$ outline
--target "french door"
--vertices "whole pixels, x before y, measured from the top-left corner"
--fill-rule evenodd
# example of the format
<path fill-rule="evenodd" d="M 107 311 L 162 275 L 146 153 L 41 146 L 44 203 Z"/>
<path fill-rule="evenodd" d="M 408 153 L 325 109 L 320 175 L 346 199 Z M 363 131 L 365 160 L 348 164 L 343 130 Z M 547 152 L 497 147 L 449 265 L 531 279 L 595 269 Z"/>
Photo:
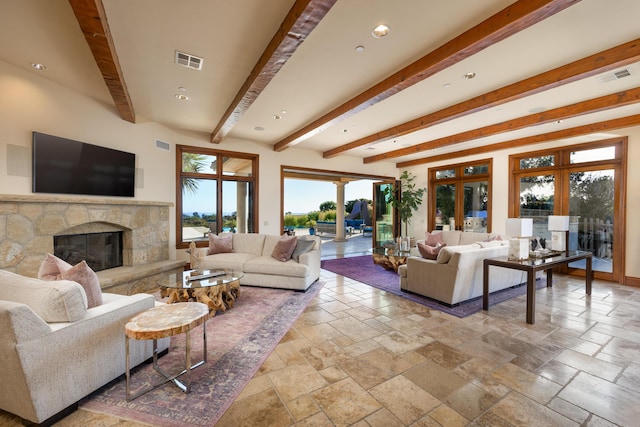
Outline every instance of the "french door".
<path fill-rule="evenodd" d="M 624 186 L 625 180 L 626 139 L 577 145 L 543 152 L 527 153 L 510 157 L 514 177 L 510 199 L 510 217 L 528 217 L 534 220 L 534 236 L 549 240 L 550 234 L 547 225 L 547 216 L 552 215 L 565 215 L 570 217 L 569 249 L 588 251 L 593 254 L 593 269 L 595 277 L 619 282 L 623 279 L 624 263 L 623 252 L 625 236 Z M 584 274 L 584 261 L 570 263 L 566 272 Z"/>

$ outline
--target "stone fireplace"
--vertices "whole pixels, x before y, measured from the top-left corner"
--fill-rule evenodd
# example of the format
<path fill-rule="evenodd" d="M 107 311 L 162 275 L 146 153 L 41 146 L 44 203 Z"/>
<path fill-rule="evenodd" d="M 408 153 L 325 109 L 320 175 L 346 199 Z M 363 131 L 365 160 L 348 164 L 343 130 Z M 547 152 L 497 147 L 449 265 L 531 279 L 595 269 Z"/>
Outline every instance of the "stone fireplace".
<path fill-rule="evenodd" d="M 112 199 L 74 198 L 66 196 L 0 195 L 0 268 L 35 278 L 46 253 L 54 253 L 54 238 L 62 236 L 86 234 L 121 233 L 121 266 L 107 269 L 98 272 L 102 289 L 111 292 L 130 294 L 157 288 L 163 282 L 170 279 L 170 275 L 183 270 L 186 261 L 169 260 L 169 209 L 173 203 L 140 201 L 129 199 Z"/>

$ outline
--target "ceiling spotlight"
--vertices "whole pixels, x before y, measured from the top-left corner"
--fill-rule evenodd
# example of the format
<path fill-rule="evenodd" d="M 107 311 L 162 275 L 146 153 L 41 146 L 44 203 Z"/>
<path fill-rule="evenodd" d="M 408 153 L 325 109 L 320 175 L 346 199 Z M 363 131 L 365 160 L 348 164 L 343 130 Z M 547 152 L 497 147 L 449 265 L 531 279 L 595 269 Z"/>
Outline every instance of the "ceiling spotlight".
<path fill-rule="evenodd" d="M 178 86 L 178 90 L 182 92 L 186 92 L 188 90 L 184 87 L 180 86 L 179 88 Z"/>
<path fill-rule="evenodd" d="M 283 115 L 287 114 L 287 111 L 285 110 L 281 110 L 281 114 Z"/>
<path fill-rule="evenodd" d="M 175 97 L 179 100 L 183 101 L 185 100 L 189 100 L 189 97 L 187 95 L 181 94 L 175 94 Z"/>
<path fill-rule="evenodd" d="M 39 71 L 43 71 L 47 70 L 47 66 L 43 65 L 45 64 L 37 63 L 31 63 L 31 67 Z"/>
<path fill-rule="evenodd" d="M 257 127 L 254 127 L 254 131 L 260 132 L 265 130 L 264 127 L 259 126 L 255 126 Z"/>
<path fill-rule="evenodd" d="M 272 118 L 276 120 L 280 120 L 282 117 L 282 116 L 275 114 L 277 115 L 273 115 Z"/>
<path fill-rule="evenodd" d="M 390 31 L 390 29 L 387 25 L 381 24 L 373 28 L 372 35 L 377 38 L 381 38 L 384 37 L 388 35 Z"/>
<path fill-rule="evenodd" d="M 450 83 L 445 83 L 444 85 L 443 83 L 443 88 L 448 88 L 452 86 L 452 84 Z"/>
<path fill-rule="evenodd" d="M 363 52 L 365 49 L 365 47 L 361 45 L 355 47 L 355 51 L 359 53 Z"/>
<path fill-rule="evenodd" d="M 476 77 L 476 73 L 474 72 L 469 72 L 464 75 L 464 78 L 468 80 L 472 79 Z"/>

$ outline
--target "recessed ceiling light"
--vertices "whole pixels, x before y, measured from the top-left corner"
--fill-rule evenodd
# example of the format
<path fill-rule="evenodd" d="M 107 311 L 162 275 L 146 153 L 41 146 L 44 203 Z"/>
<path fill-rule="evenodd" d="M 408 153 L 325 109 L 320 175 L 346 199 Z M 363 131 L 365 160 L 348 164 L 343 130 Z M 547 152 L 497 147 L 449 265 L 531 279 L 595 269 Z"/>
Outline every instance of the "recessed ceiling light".
<path fill-rule="evenodd" d="M 255 126 L 254 129 L 254 131 L 260 132 L 265 130 L 265 128 L 260 126 Z"/>
<path fill-rule="evenodd" d="M 178 86 L 178 90 L 184 92 L 185 92 L 188 90 L 184 87 L 180 86 L 179 88 Z"/>
<path fill-rule="evenodd" d="M 355 51 L 359 53 L 363 52 L 365 49 L 365 47 L 361 45 L 355 47 Z"/>
<path fill-rule="evenodd" d="M 175 94 L 175 96 L 177 99 L 182 101 L 189 100 L 189 97 L 187 95 L 181 94 Z"/>
<path fill-rule="evenodd" d="M 384 37 L 388 35 L 390 31 L 390 29 L 387 25 L 381 24 L 373 28 L 372 35 L 377 38 L 381 38 Z"/>
<path fill-rule="evenodd" d="M 276 120 L 279 120 L 283 117 L 280 115 L 276 115 L 278 114 L 272 116 L 272 118 Z"/>
<path fill-rule="evenodd" d="M 443 84 L 444 89 L 445 88 L 448 88 L 452 86 L 452 84 L 450 83 L 447 83 Z"/>
<path fill-rule="evenodd" d="M 469 72 L 464 75 L 464 78 L 470 80 L 468 79 L 472 79 L 476 77 L 476 73 L 474 72 Z"/>
<path fill-rule="evenodd" d="M 37 63 L 33 63 L 31 64 L 32 68 L 33 68 L 39 71 L 43 71 L 47 70 L 47 66 L 43 65 L 45 64 Z"/>

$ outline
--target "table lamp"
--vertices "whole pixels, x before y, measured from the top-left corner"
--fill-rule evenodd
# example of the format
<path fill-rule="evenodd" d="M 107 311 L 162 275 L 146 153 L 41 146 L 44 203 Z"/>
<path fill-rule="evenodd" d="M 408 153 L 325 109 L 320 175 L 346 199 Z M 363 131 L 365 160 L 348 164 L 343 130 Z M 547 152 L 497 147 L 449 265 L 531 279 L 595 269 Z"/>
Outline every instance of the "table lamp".
<path fill-rule="evenodd" d="M 566 216 L 548 215 L 548 230 L 551 231 L 551 250 L 563 251 L 568 257 L 569 253 L 569 232 L 570 216 Z"/>
<path fill-rule="evenodd" d="M 506 223 L 506 235 L 510 237 L 509 244 L 509 259 L 520 260 L 529 258 L 529 239 L 527 238 L 533 235 L 533 218 L 507 218 Z"/>

